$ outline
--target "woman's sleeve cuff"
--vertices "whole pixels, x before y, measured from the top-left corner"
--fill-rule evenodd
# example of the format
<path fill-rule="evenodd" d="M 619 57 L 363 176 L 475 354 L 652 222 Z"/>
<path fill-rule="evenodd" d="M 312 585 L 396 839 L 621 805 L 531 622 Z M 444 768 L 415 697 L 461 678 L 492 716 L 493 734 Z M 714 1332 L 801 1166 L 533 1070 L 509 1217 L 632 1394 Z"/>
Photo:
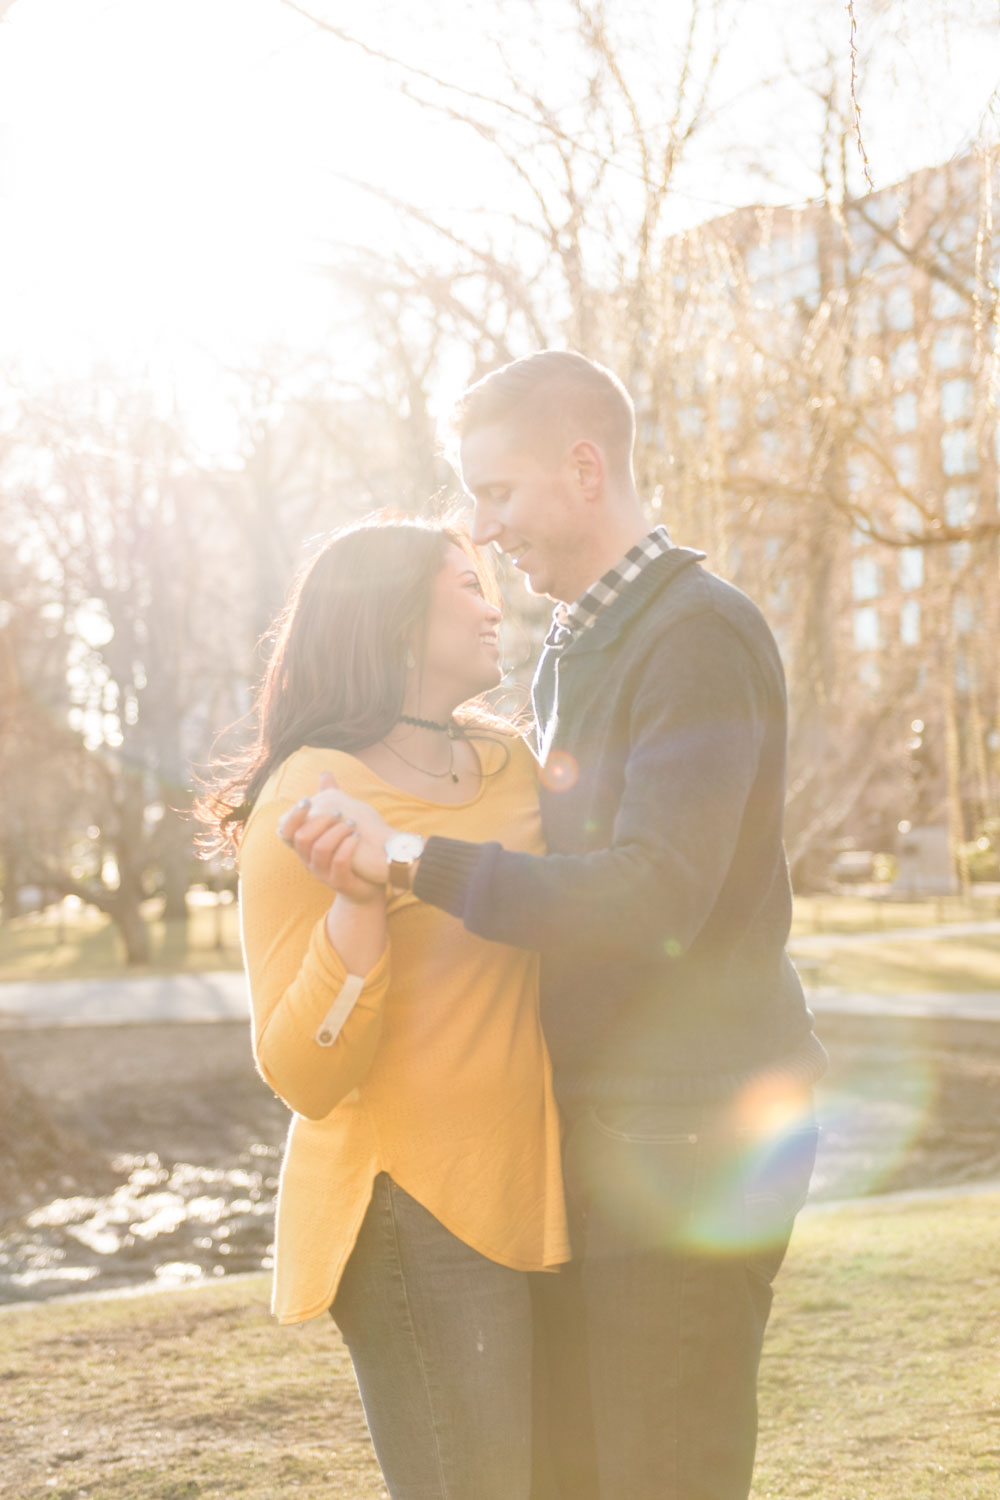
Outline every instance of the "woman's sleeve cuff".
<path fill-rule="evenodd" d="M 315 1035 L 315 1042 L 322 1047 L 330 1047 L 335 1042 L 361 994 L 366 980 L 358 975 L 348 974 L 341 989 L 327 1013 L 323 1018 Z"/>

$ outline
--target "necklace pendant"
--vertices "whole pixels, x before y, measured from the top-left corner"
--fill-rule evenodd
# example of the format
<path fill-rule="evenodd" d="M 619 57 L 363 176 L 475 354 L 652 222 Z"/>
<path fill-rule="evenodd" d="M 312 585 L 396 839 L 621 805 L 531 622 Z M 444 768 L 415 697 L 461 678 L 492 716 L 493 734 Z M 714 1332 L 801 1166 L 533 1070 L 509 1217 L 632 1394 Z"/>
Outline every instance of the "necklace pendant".
<path fill-rule="evenodd" d="M 451 779 L 453 783 L 458 784 L 459 780 L 459 774 L 453 770 L 451 772 Z"/>

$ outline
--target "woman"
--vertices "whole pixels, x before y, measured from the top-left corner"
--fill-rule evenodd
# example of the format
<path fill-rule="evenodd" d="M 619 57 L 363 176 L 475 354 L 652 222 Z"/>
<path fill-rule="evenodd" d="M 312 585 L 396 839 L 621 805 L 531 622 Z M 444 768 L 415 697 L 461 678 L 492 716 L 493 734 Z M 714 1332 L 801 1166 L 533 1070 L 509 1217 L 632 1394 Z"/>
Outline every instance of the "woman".
<path fill-rule="evenodd" d="M 560 1176 L 558 1119 L 537 1011 L 537 956 L 477 939 L 453 919 L 408 894 L 370 885 L 350 874 L 355 830 L 332 816 L 287 847 L 279 839 L 281 818 L 330 772 L 344 789 L 374 804 L 395 827 L 541 851 L 534 762 L 519 738 L 464 703 L 499 682 L 498 608 L 489 596 L 477 554 L 463 536 L 440 525 L 378 518 L 334 535 L 299 578 L 284 612 L 258 704 L 259 738 L 243 771 L 222 785 L 214 801 L 216 824 L 239 844 L 243 941 L 252 997 L 254 1056 L 263 1078 L 295 1112 L 280 1178 L 273 1310 L 287 1324 L 331 1311 L 350 1350 L 378 1458 L 393 1500 L 517 1500 L 530 1492 L 531 1326 L 527 1272 L 556 1268 L 569 1255 Z"/>

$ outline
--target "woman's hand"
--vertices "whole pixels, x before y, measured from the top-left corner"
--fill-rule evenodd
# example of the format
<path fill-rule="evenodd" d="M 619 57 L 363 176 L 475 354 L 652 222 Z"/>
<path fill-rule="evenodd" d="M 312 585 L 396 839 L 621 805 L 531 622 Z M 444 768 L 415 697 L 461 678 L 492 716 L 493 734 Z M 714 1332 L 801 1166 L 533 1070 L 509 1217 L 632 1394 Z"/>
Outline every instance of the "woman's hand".
<path fill-rule="evenodd" d="M 319 791 L 310 798 L 302 798 L 278 823 L 278 835 L 297 853 L 311 873 L 351 900 L 358 902 L 370 900 L 384 888 L 387 878 L 385 840 L 393 831 L 373 808 L 341 791 L 332 773 L 325 772 L 320 775 Z"/>
<path fill-rule="evenodd" d="M 309 872 L 351 903 L 360 905 L 385 896 L 385 857 L 382 851 L 382 872 L 371 879 L 355 867 L 362 835 L 356 821 L 349 813 L 349 807 L 355 805 L 380 823 L 382 818 L 363 802 L 358 802 L 341 791 L 325 771 L 321 778 L 321 791 L 311 798 L 302 798 L 282 818 L 276 828 L 280 838 L 297 854 Z M 378 872 L 378 858 L 360 862 Z M 323 786 L 327 777 L 334 786 Z"/>

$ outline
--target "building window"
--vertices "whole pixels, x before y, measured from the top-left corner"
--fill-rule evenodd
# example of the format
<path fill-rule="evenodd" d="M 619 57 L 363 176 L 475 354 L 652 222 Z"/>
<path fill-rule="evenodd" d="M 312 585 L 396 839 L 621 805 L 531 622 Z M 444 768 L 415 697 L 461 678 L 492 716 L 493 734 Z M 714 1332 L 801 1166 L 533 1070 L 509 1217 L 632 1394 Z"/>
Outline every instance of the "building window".
<path fill-rule="evenodd" d="M 914 339 L 908 338 L 897 345 L 891 354 L 889 360 L 890 372 L 895 379 L 901 381 L 907 381 L 916 377 L 919 372 L 919 360 L 918 345 Z"/>
<path fill-rule="evenodd" d="M 938 250 L 949 257 L 959 252 L 965 251 L 976 242 L 977 226 L 974 216 L 967 215 L 949 224 L 938 237 L 937 244 Z"/>
<path fill-rule="evenodd" d="M 847 487 L 851 493 L 857 493 L 865 489 L 867 480 L 867 470 L 864 458 L 858 455 L 852 455 L 847 461 L 846 467 Z"/>
<path fill-rule="evenodd" d="M 967 362 L 970 357 L 970 350 L 967 329 L 960 327 L 954 327 L 941 331 L 934 340 L 933 349 L 933 359 L 937 368 L 942 369 L 952 368 Z"/>
<path fill-rule="evenodd" d="M 969 524 L 973 518 L 976 510 L 977 492 L 973 486 L 963 485 L 961 486 L 950 486 L 945 492 L 945 516 L 949 526 L 957 527 Z"/>
<path fill-rule="evenodd" d="M 857 279 L 863 275 L 868 266 L 869 259 L 873 251 L 873 241 L 871 232 L 866 225 L 863 229 L 859 226 L 854 232 L 854 237 L 848 260 L 849 273 L 852 279 Z"/>
<path fill-rule="evenodd" d="M 731 395 L 725 395 L 720 397 L 718 405 L 718 421 L 721 428 L 728 431 L 734 429 L 739 425 L 741 410 L 741 404 L 738 397 Z"/>
<path fill-rule="evenodd" d="M 800 265 L 791 271 L 786 279 L 791 296 L 810 300 L 820 292 L 820 275 L 818 265 L 807 263 Z"/>
<path fill-rule="evenodd" d="M 967 428 L 959 428 L 944 433 L 941 440 L 942 452 L 942 468 L 946 474 L 953 475 L 974 472 L 978 469 L 978 457 L 973 433 Z"/>
<path fill-rule="evenodd" d="M 906 331 L 913 327 L 913 305 L 911 292 L 909 286 L 897 286 L 892 288 L 886 297 L 884 305 L 885 318 L 889 327 L 898 331 Z"/>
<path fill-rule="evenodd" d="M 971 602 L 965 595 L 959 595 L 954 600 L 952 608 L 952 615 L 954 627 L 957 634 L 961 636 L 970 634 L 975 624 L 975 612 Z"/>
<path fill-rule="evenodd" d="M 869 658 L 862 661 L 858 667 L 858 681 L 874 695 L 881 691 L 881 670 L 877 661 Z"/>
<path fill-rule="evenodd" d="M 905 488 L 911 488 L 916 484 L 918 471 L 916 449 L 912 444 L 906 443 L 894 445 L 893 454 L 897 484 Z"/>
<path fill-rule="evenodd" d="M 964 541 L 950 544 L 948 548 L 949 567 L 953 574 L 960 574 L 970 565 L 972 552 L 970 543 Z"/>
<path fill-rule="evenodd" d="M 857 649 L 861 651 L 878 649 L 882 643 L 881 619 L 877 609 L 871 606 L 865 606 L 854 611 L 853 622 L 854 642 Z"/>
<path fill-rule="evenodd" d="M 897 432 L 909 432 L 915 430 L 917 423 L 917 400 L 915 392 L 907 391 L 895 397 L 892 404 L 893 412 L 893 422 Z"/>
<path fill-rule="evenodd" d="M 878 366 L 878 360 L 872 360 L 869 356 L 855 355 L 849 359 L 847 371 L 847 383 L 849 395 L 860 396 L 866 394 L 872 381 L 875 377 L 872 365 Z"/>
<path fill-rule="evenodd" d="M 900 587 L 905 590 L 914 590 L 923 586 L 925 573 L 923 549 L 918 547 L 907 547 L 900 550 L 898 557 L 898 574 Z"/>
<path fill-rule="evenodd" d="M 800 262 L 815 262 L 818 255 L 818 244 L 815 232 L 810 229 L 800 228 L 795 243 L 797 257 Z"/>
<path fill-rule="evenodd" d="M 765 598 L 765 607 L 767 612 L 782 613 L 789 607 L 791 591 L 791 580 L 787 577 L 777 580 L 767 592 Z"/>
<path fill-rule="evenodd" d="M 932 318 L 945 319 L 960 315 L 968 307 L 965 298 L 951 286 L 935 278 L 931 283 L 930 306 Z"/>
<path fill-rule="evenodd" d="M 680 408 L 677 418 L 680 431 L 685 438 L 697 440 L 701 436 L 704 428 L 704 414 L 700 407 L 692 405 Z"/>
<path fill-rule="evenodd" d="M 942 419 L 946 422 L 960 421 L 971 417 L 973 406 L 973 382 L 967 378 L 956 378 L 942 382 L 940 389 Z"/>
<path fill-rule="evenodd" d="M 881 582 L 881 568 L 873 556 L 858 556 L 852 560 L 852 594 L 855 600 L 865 600 L 879 597 L 882 591 Z"/>
<path fill-rule="evenodd" d="M 921 636 L 921 608 L 919 602 L 914 599 L 908 599 L 902 603 L 900 614 L 900 641 L 906 645 L 919 645 Z"/>
<path fill-rule="evenodd" d="M 924 527 L 924 518 L 917 506 L 908 500 L 900 499 L 895 506 L 895 524 L 901 530 L 913 534 L 920 534 Z"/>
<path fill-rule="evenodd" d="M 771 248 L 770 244 L 760 244 L 748 249 L 745 259 L 745 263 L 748 277 L 752 282 L 758 282 L 769 277 L 773 268 L 773 261 Z"/>

